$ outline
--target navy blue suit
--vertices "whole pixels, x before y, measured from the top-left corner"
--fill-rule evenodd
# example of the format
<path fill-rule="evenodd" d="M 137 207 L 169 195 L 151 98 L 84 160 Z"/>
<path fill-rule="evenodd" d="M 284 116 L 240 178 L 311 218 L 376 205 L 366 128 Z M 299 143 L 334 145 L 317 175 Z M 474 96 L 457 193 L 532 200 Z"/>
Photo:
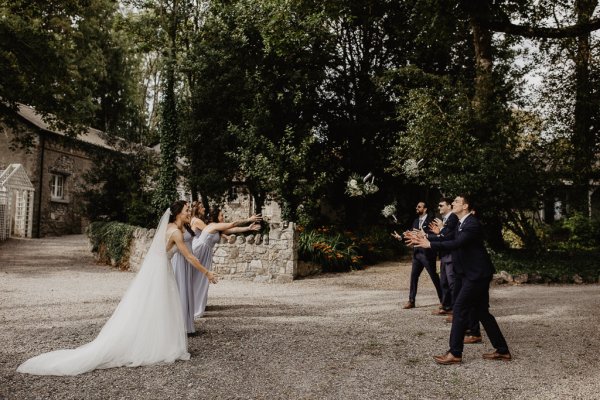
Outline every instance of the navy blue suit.
<path fill-rule="evenodd" d="M 409 301 L 415 304 L 419 277 L 425 267 L 435 287 L 440 303 L 442 300 L 442 294 L 440 280 L 436 270 L 436 254 L 434 250 L 415 247 L 413 251 L 412 269 L 410 279 Z M 421 227 L 424 229 L 425 233 L 429 234 L 431 232 L 428 226 L 432 219 L 429 215 L 427 215 Z M 412 225 L 412 229 L 419 229 L 419 218 L 416 218 Z"/>
<path fill-rule="evenodd" d="M 455 282 L 451 251 L 447 250 L 439 250 L 440 264 L 440 283 L 442 291 L 442 308 L 447 311 L 452 310 L 453 306 L 453 292 L 455 287 L 454 282 Z M 459 221 L 457 216 L 451 212 L 447 217 L 439 234 L 440 235 L 428 234 L 428 238 L 432 241 L 439 240 L 445 238 L 444 240 L 450 240 L 454 238 L 455 232 Z"/>
<path fill-rule="evenodd" d="M 478 219 L 469 214 L 458 228 L 453 239 L 431 242 L 431 248 L 438 251 L 442 250 L 451 251 L 455 274 L 461 278 L 462 285 L 457 294 L 454 304 L 454 315 L 450 337 L 450 352 L 457 357 L 462 357 L 464 332 L 469 320 L 468 314 L 470 310 L 474 310 L 478 319 L 483 326 L 492 344 L 499 354 L 509 353 L 507 344 L 493 315 L 489 313 L 489 284 L 495 270 L 484 245 L 482 228 Z"/>

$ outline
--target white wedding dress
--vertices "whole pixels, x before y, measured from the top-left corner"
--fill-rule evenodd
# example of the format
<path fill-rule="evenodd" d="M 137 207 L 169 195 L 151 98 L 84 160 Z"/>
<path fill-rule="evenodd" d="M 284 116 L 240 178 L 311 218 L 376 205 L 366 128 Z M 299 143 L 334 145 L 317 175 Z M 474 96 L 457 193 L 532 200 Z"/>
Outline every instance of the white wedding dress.
<path fill-rule="evenodd" d="M 93 341 L 75 349 L 59 350 L 39 355 L 26 361 L 18 367 L 17 372 L 39 375 L 77 375 L 97 369 L 125 366 L 132 367 L 153 364 L 161 362 L 171 363 L 177 360 L 187 360 L 191 357 L 187 350 L 187 340 L 177 286 L 166 250 L 166 232 L 170 212 L 167 210 L 161 219 L 153 240 L 140 270 L 121 300 L 113 314 Z"/>

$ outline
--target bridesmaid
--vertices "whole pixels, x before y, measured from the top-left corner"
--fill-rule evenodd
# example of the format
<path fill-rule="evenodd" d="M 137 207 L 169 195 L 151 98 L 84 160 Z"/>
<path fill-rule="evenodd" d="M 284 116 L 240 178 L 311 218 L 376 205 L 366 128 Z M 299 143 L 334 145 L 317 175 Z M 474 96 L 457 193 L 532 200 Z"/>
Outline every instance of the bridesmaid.
<path fill-rule="evenodd" d="M 171 258 L 171 262 L 177 285 L 184 319 L 185 330 L 188 336 L 192 336 L 195 332 L 194 319 L 194 311 L 192 305 L 194 304 L 192 283 L 193 271 L 197 269 L 189 262 L 181 252 L 175 252 Z M 183 235 L 183 242 L 187 249 L 192 253 L 192 238 L 197 235 L 192 229 L 190 225 L 190 220 L 191 214 L 190 209 L 186 207 L 186 214 L 181 227 Z M 197 272 L 205 276 L 200 271 Z"/>
<path fill-rule="evenodd" d="M 212 271 L 212 262 L 214 245 L 220 241 L 221 234 L 225 234 L 240 233 L 250 231 L 257 231 L 261 229 L 260 222 L 263 218 L 258 214 L 244 220 L 240 220 L 230 223 L 225 223 L 222 212 L 216 207 L 210 211 L 208 218 L 208 225 L 194 221 L 193 227 L 201 229 L 201 234 L 193 238 L 192 245 L 192 252 L 209 271 Z M 209 282 L 205 275 L 191 269 L 192 275 L 194 317 L 198 319 L 203 316 L 206 307 Z M 251 223 L 251 225 L 243 227 L 241 225 Z"/>

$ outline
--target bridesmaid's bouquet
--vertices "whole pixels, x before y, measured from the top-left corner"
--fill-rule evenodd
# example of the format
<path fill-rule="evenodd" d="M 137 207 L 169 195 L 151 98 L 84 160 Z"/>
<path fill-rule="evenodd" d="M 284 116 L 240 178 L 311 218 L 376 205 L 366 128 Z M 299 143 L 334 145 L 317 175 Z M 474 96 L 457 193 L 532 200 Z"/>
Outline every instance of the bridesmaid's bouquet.
<path fill-rule="evenodd" d="M 397 218 L 395 217 L 396 209 L 396 204 L 395 202 L 385 206 L 382 210 L 381 213 L 385 218 L 389 218 L 391 217 L 393 218 L 395 222 L 397 222 Z"/>
<path fill-rule="evenodd" d="M 402 169 L 406 176 L 411 178 L 415 178 L 419 175 L 420 171 L 419 172 L 419 167 L 423 159 L 417 160 L 410 158 L 412 159 L 408 159 L 402 164 Z"/>
<path fill-rule="evenodd" d="M 371 194 L 375 193 L 379 190 L 378 186 L 374 184 L 374 176 L 370 173 L 363 177 L 356 173 L 352 173 L 346 183 L 346 188 L 345 192 L 351 197 L 357 197 Z"/>

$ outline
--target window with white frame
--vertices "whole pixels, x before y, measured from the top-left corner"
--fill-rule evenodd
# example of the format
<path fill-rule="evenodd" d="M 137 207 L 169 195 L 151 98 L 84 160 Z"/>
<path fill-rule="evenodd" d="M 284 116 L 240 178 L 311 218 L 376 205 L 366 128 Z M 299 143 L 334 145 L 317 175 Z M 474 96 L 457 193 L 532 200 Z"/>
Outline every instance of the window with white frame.
<path fill-rule="evenodd" d="M 64 194 L 65 194 L 64 186 L 65 186 L 65 175 L 52 174 L 51 183 L 51 199 L 63 200 L 65 198 Z"/>

